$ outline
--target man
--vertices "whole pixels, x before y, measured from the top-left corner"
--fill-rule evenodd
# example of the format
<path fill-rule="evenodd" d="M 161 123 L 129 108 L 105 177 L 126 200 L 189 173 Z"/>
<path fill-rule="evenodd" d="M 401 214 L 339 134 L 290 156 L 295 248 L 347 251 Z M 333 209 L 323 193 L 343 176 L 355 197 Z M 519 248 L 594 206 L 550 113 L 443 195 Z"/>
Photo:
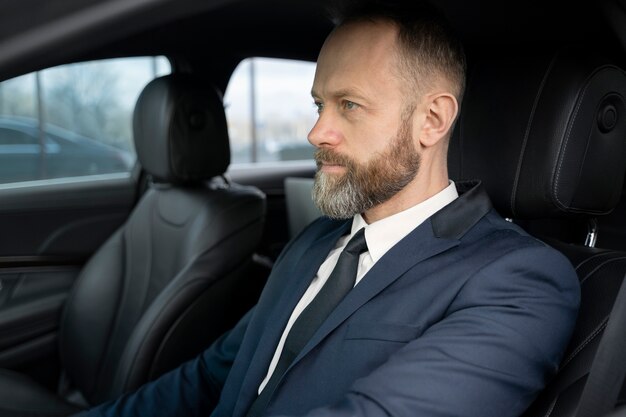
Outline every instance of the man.
<path fill-rule="evenodd" d="M 557 367 L 575 320 L 579 297 L 577 279 L 567 259 L 496 215 L 479 183 L 455 184 L 448 180 L 446 164 L 447 146 L 464 88 L 464 60 L 461 48 L 433 11 L 410 3 L 407 9 L 365 4 L 353 9 L 329 36 L 320 53 L 312 93 L 320 115 L 308 138 L 318 149 L 314 200 L 327 216 L 317 220 L 288 245 L 277 261 L 256 307 L 202 355 L 133 393 L 85 413 L 89 416 L 373 416 L 516 416 L 522 413 Z"/>

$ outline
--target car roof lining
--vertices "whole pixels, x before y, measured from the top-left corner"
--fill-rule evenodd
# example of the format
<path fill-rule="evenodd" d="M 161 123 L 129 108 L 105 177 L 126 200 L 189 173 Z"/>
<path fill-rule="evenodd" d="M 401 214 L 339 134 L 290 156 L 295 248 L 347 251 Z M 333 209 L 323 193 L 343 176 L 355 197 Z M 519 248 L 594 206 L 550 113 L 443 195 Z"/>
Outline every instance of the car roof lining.
<path fill-rule="evenodd" d="M 237 0 L 214 0 L 210 2 L 199 0 L 188 0 L 184 9 L 174 0 L 64 0 L 64 5 L 45 7 L 49 3 L 57 3 L 28 0 L 24 2 L 14 2 L 12 6 L 2 10 L 3 29 L 0 33 L 0 80 L 26 72 L 77 60 L 80 55 L 95 48 L 102 47 L 151 28 L 157 28 L 165 21 L 211 9 Z M 32 9 L 37 11 L 31 21 Z"/>
<path fill-rule="evenodd" d="M 0 80 L 56 65 L 87 60 L 140 55 L 165 55 L 171 59 L 176 69 L 183 68 L 206 71 L 222 89 L 239 60 L 251 56 L 277 57 L 315 61 L 320 45 L 332 27 L 326 16 L 323 2 L 312 0 L 221 0 L 209 2 L 205 0 L 186 0 L 185 7 L 180 7 L 180 0 L 64 0 L 62 5 L 47 5 L 40 8 L 32 20 L 27 12 L 38 0 L 13 2 L 3 19 L 13 23 L 0 29 Z M 615 38 L 611 30 L 624 32 L 626 13 L 618 3 L 625 0 L 605 0 L 605 10 L 611 10 L 611 19 L 602 16 L 600 7 L 591 8 L 579 3 L 564 0 L 515 2 L 496 0 L 440 0 L 436 3 L 443 9 L 469 50 L 493 48 L 495 54 L 502 45 L 568 43 L 580 41 L 605 43 Z"/>

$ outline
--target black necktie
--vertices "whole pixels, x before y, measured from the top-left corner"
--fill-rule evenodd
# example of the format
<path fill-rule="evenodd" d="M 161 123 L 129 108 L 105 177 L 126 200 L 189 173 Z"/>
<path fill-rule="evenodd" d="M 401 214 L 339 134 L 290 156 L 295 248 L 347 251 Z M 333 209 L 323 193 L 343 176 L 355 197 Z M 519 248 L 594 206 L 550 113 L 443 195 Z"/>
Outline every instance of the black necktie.
<path fill-rule="evenodd" d="M 245 417 L 259 417 L 265 409 L 282 376 L 314 333 L 337 305 L 354 286 L 358 267 L 359 255 L 368 250 L 364 233 L 364 227 L 354 235 L 343 250 L 330 276 L 317 295 L 298 317 L 289 332 L 275 370 L 263 390 L 253 403 Z"/>

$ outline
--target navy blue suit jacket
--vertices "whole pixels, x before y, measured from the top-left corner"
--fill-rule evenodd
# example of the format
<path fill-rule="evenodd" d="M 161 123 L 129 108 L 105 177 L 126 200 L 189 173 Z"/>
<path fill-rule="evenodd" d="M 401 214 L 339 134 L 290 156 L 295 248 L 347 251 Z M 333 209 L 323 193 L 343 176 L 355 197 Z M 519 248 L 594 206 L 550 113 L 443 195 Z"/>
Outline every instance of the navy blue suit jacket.
<path fill-rule="evenodd" d="M 570 264 L 563 256 L 504 220 L 493 210 L 480 184 L 459 184 L 461 196 L 418 227 L 381 258 L 329 316 L 284 375 L 268 406 L 267 416 L 380 416 L 413 417 L 450 416 L 507 417 L 521 414 L 545 384 L 547 378 L 556 371 L 575 322 L 579 300 L 578 280 Z M 350 221 L 333 221 L 323 218 L 315 222 L 288 245 L 276 263 L 258 303 L 236 326 L 197 358 L 135 392 L 85 413 L 90 416 L 191 416 L 243 417 L 254 398 L 292 311 L 336 241 L 350 230 Z"/>

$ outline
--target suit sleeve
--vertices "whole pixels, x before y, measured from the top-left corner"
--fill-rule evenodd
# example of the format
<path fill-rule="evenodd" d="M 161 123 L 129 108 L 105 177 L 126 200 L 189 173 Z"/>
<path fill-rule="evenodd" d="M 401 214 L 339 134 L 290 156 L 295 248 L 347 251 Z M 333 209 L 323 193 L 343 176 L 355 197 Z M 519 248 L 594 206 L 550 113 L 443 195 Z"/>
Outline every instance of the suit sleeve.
<path fill-rule="evenodd" d="M 194 359 L 163 375 L 156 380 L 146 384 L 134 393 L 126 394 L 118 399 L 101 405 L 78 414 L 73 417 L 143 417 L 147 416 L 156 417 L 205 417 L 211 413 L 219 398 L 220 393 L 238 350 L 253 310 L 250 310 L 234 328 L 222 336 L 200 355 Z"/>
<path fill-rule="evenodd" d="M 496 417 L 519 416 L 530 404 L 545 384 L 548 378 L 556 372 L 564 350 L 573 330 L 580 298 L 578 281 L 570 263 L 561 255 L 548 248 L 535 246 L 514 251 L 486 265 L 464 284 L 442 320 L 432 325 L 418 338 L 399 349 L 382 365 L 365 377 L 355 381 L 349 392 L 339 403 L 310 411 L 306 417 L 381 417 L 385 416 L 406 417 Z"/>

